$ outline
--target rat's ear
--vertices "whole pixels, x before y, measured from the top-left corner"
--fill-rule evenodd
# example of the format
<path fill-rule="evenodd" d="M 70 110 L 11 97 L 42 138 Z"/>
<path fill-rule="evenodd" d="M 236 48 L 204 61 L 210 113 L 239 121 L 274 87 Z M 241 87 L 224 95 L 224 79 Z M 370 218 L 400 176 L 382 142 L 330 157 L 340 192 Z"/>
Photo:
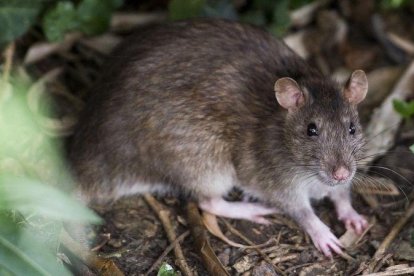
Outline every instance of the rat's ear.
<path fill-rule="evenodd" d="M 284 77 L 277 80 L 274 86 L 277 101 L 282 107 L 290 111 L 293 111 L 303 106 L 305 102 L 304 92 L 302 91 L 296 81 L 288 77 Z"/>
<path fill-rule="evenodd" d="M 349 79 L 345 85 L 343 92 L 344 97 L 352 104 L 356 105 L 360 103 L 365 97 L 367 93 L 368 89 L 368 81 L 365 72 L 361 70 L 357 70 L 355 71 L 354 71 Z"/>

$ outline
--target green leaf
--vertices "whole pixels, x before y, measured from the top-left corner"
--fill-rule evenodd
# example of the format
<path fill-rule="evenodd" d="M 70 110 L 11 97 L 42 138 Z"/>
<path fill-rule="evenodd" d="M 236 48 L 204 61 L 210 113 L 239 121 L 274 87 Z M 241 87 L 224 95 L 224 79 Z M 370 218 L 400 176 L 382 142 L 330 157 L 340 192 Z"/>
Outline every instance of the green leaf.
<path fill-rule="evenodd" d="M 101 221 L 99 217 L 91 211 L 61 191 L 54 187 L 47 185 L 35 180 L 22 177 L 0 175 L 0 193 L 1 197 L 0 204 L 0 209 L 6 210 L 15 209 L 27 215 L 32 213 L 44 216 L 50 219 L 68 221 L 85 222 L 98 223 Z"/>
<path fill-rule="evenodd" d="M 43 20 L 43 29 L 48 40 L 55 41 L 62 40 L 65 34 L 70 31 L 80 31 L 88 35 L 94 35 L 106 31 L 110 24 L 111 17 L 114 10 L 123 4 L 123 0 L 84 0 L 79 3 L 77 7 L 74 6 L 73 2 L 69 1 L 58 2 L 55 7 L 47 12 Z"/>
<path fill-rule="evenodd" d="M 410 1 L 406 0 L 382 0 L 380 3 L 381 8 L 386 9 L 384 10 L 394 9 L 398 9 L 403 7 Z"/>
<path fill-rule="evenodd" d="M 30 1 L 24 0 L 0 0 L 0 45 L 11 41 L 24 34 L 31 26 L 35 21 L 45 1 L 39 0 L 34 0 Z"/>
<path fill-rule="evenodd" d="M 201 12 L 201 16 L 203 16 L 213 18 L 223 18 L 231 20 L 238 20 L 238 15 L 236 10 L 235 10 L 233 2 L 229 0 L 210 0 L 204 5 L 202 10 Z"/>
<path fill-rule="evenodd" d="M 163 263 L 159 270 L 157 274 L 157 276 L 177 276 L 178 274 L 179 273 L 175 272 L 171 265 L 170 265 L 167 263 Z"/>
<path fill-rule="evenodd" d="M 289 5 L 291 9 L 297 9 L 305 5 L 309 4 L 315 0 L 290 0 L 290 1 Z"/>
<path fill-rule="evenodd" d="M 77 13 L 80 23 L 80 30 L 84 33 L 88 35 L 98 34 L 104 32 L 109 26 L 112 12 L 115 7 L 113 1 L 91 0 L 83 0 L 79 5 L 77 9 Z"/>
<path fill-rule="evenodd" d="M 414 144 L 410 146 L 409 148 L 414 154 Z"/>
<path fill-rule="evenodd" d="M 270 27 L 270 31 L 277 36 L 281 36 L 285 33 L 289 26 L 291 22 L 290 23 L 289 8 L 289 0 L 283 0 L 281 1 L 277 1 L 277 5 L 276 3 L 273 10 L 272 22 L 273 22 Z"/>
<path fill-rule="evenodd" d="M 35 237 L 26 229 L 17 225 L 17 223 L 3 214 L 0 217 L 0 267 L 4 268 L 16 275 L 71 275 L 65 267 L 57 262 L 55 254 L 41 243 L 37 241 Z"/>
<path fill-rule="evenodd" d="M 241 15 L 241 21 L 244 22 L 260 26 L 262 26 L 266 24 L 266 18 L 262 10 L 252 10 L 246 12 Z"/>
<path fill-rule="evenodd" d="M 206 0 L 173 0 L 171 1 L 170 1 L 168 6 L 169 18 L 172 20 L 177 20 L 193 18 L 201 15 L 203 8 L 206 4 Z"/>
<path fill-rule="evenodd" d="M 114 9 L 114 10 L 121 7 L 122 6 L 124 1 L 122 0 L 106 0 L 112 9 Z"/>
<path fill-rule="evenodd" d="M 62 2 L 58 2 L 55 7 L 49 10 L 44 16 L 42 25 L 44 32 L 46 36 L 49 41 L 58 41 L 63 39 L 66 32 L 74 30 L 79 27 L 79 23 L 76 11 L 74 6 L 72 2 L 68 1 L 64 1 Z"/>
<path fill-rule="evenodd" d="M 393 103 L 394 109 L 399 113 L 405 118 L 409 118 L 414 115 L 414 100 L 408 102 L 395 99 L 394 98 Z"/>

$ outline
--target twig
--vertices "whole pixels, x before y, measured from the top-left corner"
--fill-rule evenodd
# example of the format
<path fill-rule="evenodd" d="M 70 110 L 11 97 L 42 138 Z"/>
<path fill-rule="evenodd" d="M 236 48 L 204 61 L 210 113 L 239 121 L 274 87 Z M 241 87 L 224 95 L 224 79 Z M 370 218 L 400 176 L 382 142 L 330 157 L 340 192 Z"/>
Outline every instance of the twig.
<path fill-rule="evenodd" d="M 269 257 L 268 255 L 264 253 L 261 249 L 257 247 L 253 247 L 252 249 L 256 251 L 266 262 L 272 265 L 275 270 L 279 273 L 283 275 L 286 275 Z M 244 241 L 250 245 L 254 246 L 256 244 L 246 237 L 236 229 L 229 224 L 225 219 L 224 222 L 226 226 L 231 232 L 239 237 Z"/>
<path fill-rule="evenodd" d="M 310 23 L 314 17 L 317 10 L 326 5 L 331 1 L 329 0 L 319 0 L 303 6 L 291 12 L 290 13 L 291 24 L 296 27 L 303 27 Z"/>
<path fill-rule="evenodd" d="M 193 202 L 189 202 L 186 207 L 188 224 L 196 246 L 197 250 L 200 254 L 204 265 L 210 275 L 221 276 L 229 274 L 223 265 L 217 257 L 212 249 L 207 236 L 206 230 L 204 226 L 203 221 L 198 209 L 197 205 Z"/>
<path fill-rule="evenodd" d="M 387 34 L 389 40 L 403 50 L 410 55 L 413 55 L 414 53 L 414 44 L 409 40 L 402 37 L 395 33 L 389 32 Z"/>
<path fill-rule="evenodd" d="M 382 256 L 386 251 L 399 232 L 400 232 L 402 228 L 406 223 L 410 217 L 414 214 L 414 199 L 406 210 L 404 214 L 397 222 L 393 227 L 389 233 L 385 238 L 378 248 L 373 258 L 377 257 Z"/>
<path fill-rule="evenodd" d="M 298 259 L 300 257 L 300 253 L 292 253 L 290 254 L 273 258 L 272 260 L 272 264 L 281 263 L 292 260 Z"/>
<path fill-rule="evenodd" d="M 63 230 L 60 235 L 60 239 L 63 245 L 85 264 L 92 269 L 97 271 L 99 275 L 106 276 L 122 276 L 124 275 L 115 264 L 112 260 L 105 260 L 98 257 L 87 249 L 82 246 L 71 238 L 67 232 Z"/>
<path fill-rule="evenodd" d="M 176 235 L 172 224 L 169 217 L 170 213 L 167 209 L 152 196 L 147 194 L 143 197 L 154 212 L 155 212 L 160 220 L 167 235 L 169 242 L 173 244 L 176 239 Z M 176 259 L 176 263 L 184 275 L 188 276 L 192 276 L 193 273 L 187 263 L 180 245 L 179 243 L 175 243 L 174 250 L 175 255 Z"/>
<path fill-rule="evenodd" d="M 153 264 L 147 271 L 144 275 L 146 276 L 150 274 L 153 270 L 157 268 L 162 261 L 175 246 L 176 244 L 184 240 L 190 233 L 189 231 L 186 231 L 178 237 L 175 241 L 171 243 L 157 259 Z"/>
<path fill-rule="evenodd" d="M 414 267 L 410 267 L 406 268 L 399 268 L 391 269 L 388 271 L 374 273 L 370 274 L 366 274 L 365 276 L 388 276 L 401 275 L 414 273 Z"/>
<path fill-rule="evenodd" d="M 102 248 L 105 244 L 109 243 L 108 242 L 111 238 L 111 234 L 109 233 L 105 234 L 100 235 L 103 237 L 103 238 L 101 242 L 97 245 L 90 250 L 94 252 L 95 252 Z"/>
<path fill-rule="evenodd" d="M 4 52 L 4 57 L 5 59 L 3 73 L 3 80 L 4 82 L 8 82 L 12 66 L 12 63 L 15 50 L 15 44 L 13 43 L 11 43 L 6 49 Z"/>
<path fill-rule="evenodd" d="M 381 257 L 381 259 L 377 260 L 376 261 L 373 266 L 370 267 L 370 268 L 374 267 L 373 268 L 369 273 L 366 274 L 373 273 L 377 273 L 388 261 L 388 264 L 391 257 L 392 259 L 393 254 L 386 254 Z M 387 267 L 386 271 L 388 269 Z"/>

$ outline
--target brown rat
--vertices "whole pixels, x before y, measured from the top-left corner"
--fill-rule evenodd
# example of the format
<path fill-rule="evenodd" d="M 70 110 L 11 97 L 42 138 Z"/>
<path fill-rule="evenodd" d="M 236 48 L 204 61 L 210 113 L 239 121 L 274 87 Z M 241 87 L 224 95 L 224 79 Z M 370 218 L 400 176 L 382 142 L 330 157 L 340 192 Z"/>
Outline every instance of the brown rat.
<path fill-rule="evenodd" d="M 110 58 L 105 71 L 93 91 L 73 137 L 70 149 L 70 157 L 84 200 L 112 200 L 122 196 L 147 192 L 164 192 L 168 190 L 178 190 L 197 199 L 202 209 L 217 215 L 266 223 L 265 215 L 278 211 L 284 212 L 297 221 L 310 236 L 317 247 L 326 255 L 341 251 L 341 243 L 315 214 L 310 201 L 328 196 L 335 204 L 338 216 L 348 227 L 360 232 L 367 226 L 367 221 L 351 207 L 350 188 L 364 141 L 356 107 L 364 98 L 367 92 L 367 81 L 364 71 L 354 71 L 345 87 L 340 88 L 337 83 L 324 76 L 299 57 L 282 42 L 259 28 L 220 20 L 197 20 L 171 23 L 143 29 L 122 44 Z M 270 207 L 255 203 L 225 201 L 223 198 L 236 185 L 246 192 L 259 198 Z"/>

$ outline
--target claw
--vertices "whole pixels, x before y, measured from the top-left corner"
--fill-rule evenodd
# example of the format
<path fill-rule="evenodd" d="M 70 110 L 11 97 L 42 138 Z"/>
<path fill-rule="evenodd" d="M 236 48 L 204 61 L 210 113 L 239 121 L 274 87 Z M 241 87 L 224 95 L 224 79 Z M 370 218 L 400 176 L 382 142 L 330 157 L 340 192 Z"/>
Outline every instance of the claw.
<path fill-rule="evenodd" d="M 364 230 L 368 227 L 368 223 L 366 219 L 362 216 L 352 209 L 345 213 L 340 215 L 339 219 L 344 222 L 346 228 L 354 230 L 358 235 L 362 234 Z"/>

